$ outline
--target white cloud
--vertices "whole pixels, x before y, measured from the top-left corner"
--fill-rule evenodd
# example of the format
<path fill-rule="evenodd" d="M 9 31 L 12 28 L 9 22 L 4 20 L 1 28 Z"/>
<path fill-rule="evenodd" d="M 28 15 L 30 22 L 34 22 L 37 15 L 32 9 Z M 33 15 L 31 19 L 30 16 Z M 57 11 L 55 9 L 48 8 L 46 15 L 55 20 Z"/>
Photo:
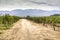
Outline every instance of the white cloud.
<path fill-rule="evenodd" d="M 51 11 L 52 10 L 60 10 L 60 3 L 59 5 L 60 1 L 60 0 L 0 0 L 0 10 L 7 10 L 20 9 L 38 9 Z"/>

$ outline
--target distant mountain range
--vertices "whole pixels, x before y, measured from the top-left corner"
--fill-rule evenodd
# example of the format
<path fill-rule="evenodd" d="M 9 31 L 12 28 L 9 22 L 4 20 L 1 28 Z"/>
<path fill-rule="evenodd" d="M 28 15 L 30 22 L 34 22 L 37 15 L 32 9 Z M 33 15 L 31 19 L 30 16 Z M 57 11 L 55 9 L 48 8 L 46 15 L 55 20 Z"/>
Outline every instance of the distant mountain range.
<path fill-rule="evenodd" d="M 47 16 L 55 14 L 60 14 L 60 10 L 47 11 L 43 10 L 33 9 L 28 9 L 24 10 L 18 9 L 14 9 L 16 10 L 8 11 L 0 11 L 0 15 L 7 14 L 19 16 L 29 16 L 27 15 L 32 16 Z"/>

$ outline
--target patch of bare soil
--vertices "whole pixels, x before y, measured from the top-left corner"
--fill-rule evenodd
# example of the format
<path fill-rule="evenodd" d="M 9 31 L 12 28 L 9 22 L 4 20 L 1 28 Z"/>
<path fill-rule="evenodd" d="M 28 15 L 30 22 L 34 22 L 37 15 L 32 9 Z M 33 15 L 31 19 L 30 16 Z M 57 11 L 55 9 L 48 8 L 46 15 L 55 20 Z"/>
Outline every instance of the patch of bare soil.
<path fill-rule="evenodd" d="M 59 32 L 57 32 L 53 30 L 43 26 L 40 24 L 40 25 L 32 22 L 28 20 L 24 19 L 22 19 L 20 20 L 14 24 L 12 25 L 14 25 L 11 29 L 7 30 L 1 35 L 0 36 L 0 40 L 60 40 L 60 36 Z"/>

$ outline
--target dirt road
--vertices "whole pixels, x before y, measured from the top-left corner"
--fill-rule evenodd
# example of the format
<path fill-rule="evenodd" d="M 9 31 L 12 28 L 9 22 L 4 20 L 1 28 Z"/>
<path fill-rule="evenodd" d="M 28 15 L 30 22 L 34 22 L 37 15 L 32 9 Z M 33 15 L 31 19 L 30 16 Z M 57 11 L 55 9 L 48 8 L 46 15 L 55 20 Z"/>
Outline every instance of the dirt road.
<path fill-rule="evenodd" d="M 44 27 L 41 25 L 40 26 L 35 24 L 36 23 L 34 23 L 30 21 L 25 19 L 22 19 L 20 20 L 14 24 L 13 23 L 13 27 L 11 29 L 7 30 L 1 35 L 0 40 L 60 40 L 60 36 L 59 33 L 48 28 Z"/>

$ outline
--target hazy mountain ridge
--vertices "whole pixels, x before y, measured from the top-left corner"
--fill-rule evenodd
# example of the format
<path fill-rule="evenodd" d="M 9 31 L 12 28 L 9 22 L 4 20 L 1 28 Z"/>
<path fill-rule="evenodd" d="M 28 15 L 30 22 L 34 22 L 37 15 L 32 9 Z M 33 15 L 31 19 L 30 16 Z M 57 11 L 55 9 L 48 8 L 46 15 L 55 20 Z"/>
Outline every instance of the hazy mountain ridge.
<path fill-rule="evenodd" d="M 28 9 L 24 10 L 18 9 L 14 9 L 16 10 L 8 11 L 0 11 L 0 15 L 3 14 L 7 14 L 19 16 L 28 16 L 26 15 L 35 16 L 47 16 L 55 14 L 60 14 L 60 10 L 47 11 L 36 9 Z"/>

